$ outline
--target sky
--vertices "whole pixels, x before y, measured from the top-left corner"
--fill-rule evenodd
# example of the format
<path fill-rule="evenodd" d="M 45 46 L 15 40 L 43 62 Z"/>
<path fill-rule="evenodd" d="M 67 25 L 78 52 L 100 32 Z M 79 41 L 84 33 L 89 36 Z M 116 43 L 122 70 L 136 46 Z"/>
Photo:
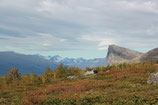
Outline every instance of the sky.
<path fill-rule="evenodd" d="M 86 58 L 105 58 L 107 53 L 108 45 L 114 44 L 142 52 L 145 52 L 154 48 L 158 46 L 158 0 L 0 0 L 0 51 L 14 51 L 19 53 L 28 54 L 39 54 L 47 56 L 50 55 L 50 56 L 59 55 L 64 57 L 77 58 L 81 57 Z"/>

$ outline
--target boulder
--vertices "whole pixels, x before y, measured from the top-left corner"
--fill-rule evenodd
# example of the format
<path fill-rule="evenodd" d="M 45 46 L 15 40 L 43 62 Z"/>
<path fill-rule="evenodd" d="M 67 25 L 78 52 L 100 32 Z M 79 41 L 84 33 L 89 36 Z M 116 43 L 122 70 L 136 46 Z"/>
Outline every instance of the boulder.
<path fill-rule="evenodd" d="M 76 79 L 78 77 L 74 76 L 69 76 L 66 78 L 71 79 Z"/>
<path fill-rule="evenodd" d="M 158 72 L 156 73 L 151 73 L 148 79 L 147 83 L 150 84 L 158 84 Z"/>

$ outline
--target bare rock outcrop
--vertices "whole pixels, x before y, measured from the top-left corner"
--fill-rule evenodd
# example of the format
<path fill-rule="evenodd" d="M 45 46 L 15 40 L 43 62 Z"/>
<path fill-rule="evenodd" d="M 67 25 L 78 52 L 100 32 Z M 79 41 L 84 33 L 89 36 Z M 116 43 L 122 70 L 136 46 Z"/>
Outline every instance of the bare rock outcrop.
<path fill-rule="evenodd" d="M 158 72 L 156 73 L 151 73 L 148 79 L 147 83 L 150 84 L 158 84 Z"/>
<path fill-rule="evenodd" d="M 157 62 L 158 60 L 158 48 L 156 48 L 144 54 L 136 51 L 121 47 L 114 45 L 110 45 L 108 49 L 107 57 L 106 58 L 105 65 L 104 65 L 105 67 L 109 65 L 109 66 L 113 65 L 117 65 L 123 63 L 139 63 L 148 61 Z"/>
<path fill-rule="evenodd" d="M 135 51 L 125 48 L 114 45 L 110 45 L 108 49 L 108 51 L 106 59 L 105 66 L 116 65 L 126 62 L 128 62 L 128 61 L 138 57 L 142 55 L 144 53 L 142 53 Z"/>

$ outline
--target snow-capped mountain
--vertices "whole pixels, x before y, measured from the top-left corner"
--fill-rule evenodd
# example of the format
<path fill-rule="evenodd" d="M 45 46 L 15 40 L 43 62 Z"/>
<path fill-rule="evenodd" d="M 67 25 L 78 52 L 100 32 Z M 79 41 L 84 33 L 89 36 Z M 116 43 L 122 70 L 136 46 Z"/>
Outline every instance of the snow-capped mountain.
<path fill-rule="evenodd" d="M 70 67 L 74 66 L 77 67 L 84 68 L 89 67 L 93 67 L 104 66 L 105 60 L 105 58 L 97 58 L 91 59 L 77 58 L 66 58 L 68 57 L 64 58 L 58 55 L 54 56 L 50 57 L 52 56 L 42 56 L 38 54 L 36 54 L 32 56 L 36 56 L 47 59 L 48 60 L 55 62 L 59 64 L 59 63 L 63 63 L 64 65 L 68 65 Z"/>
<path fill-rule="evenodd" d="M 62 56 L 56 55 L 56 56 L 50 57 L 49 61 L 50 60 L 55 62 L 59 62 L 65 58 L 60 57 Z"/>
<path fill-rule="evenodd" d="M 93 67 L 103 66 L 105 61 L 105 58 L 99 58 L 91 59 L 77 58 L 62 58 L 61 56 L 57 55 L 52 57 L 51 56 L 50 61 L 59 62 L 57 63 L 62 63 L 71 67 L 72 66 L 81 67 L 79 68 Z"/>

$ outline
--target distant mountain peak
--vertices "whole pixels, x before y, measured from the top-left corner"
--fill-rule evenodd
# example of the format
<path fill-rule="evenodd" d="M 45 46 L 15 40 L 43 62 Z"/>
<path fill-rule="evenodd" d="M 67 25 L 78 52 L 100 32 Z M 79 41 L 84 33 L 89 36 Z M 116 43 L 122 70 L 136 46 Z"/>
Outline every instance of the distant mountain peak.
<path fill-rule="evenodd" d="M 132 50 L 122 47 L 115 45 L 109 45 L 108 51 L 106 59 L 105 66 L 109 65 L 118 64 L 127 60 L 133 59 L 141 55 L 142 55 L 142 53 L 137 51 Z"/>
<path fill-rule="evenodd" d="M 137 51 L 132 50 L 122 47 L 121 47 L 114 45 L 109 45 L 108 51 L 106 59 L 105 66 L 111 65 L 115 65 L 123 63 L 139 63 L 147 61 L 151 61 L 155 62 L 158 61 L 158 48 L 156 48 L 144 54 Z"/>
<path fill-rule="evenodd" d="M 124 58 L 128 59 L 134 58 L 142 54 L 141 52 L 136 51 L 126 48 L 115 45 L 109 45 L 108 52 L 109 53 L 111 53 L 123 55 L 122 57 L 126 57 Z"/>
<path fill-rule="evenodd" d="M 69 58 L 67 57 L 63 58 L 59 56 L 54 56 L 50 58 L 50 60 L 55 62 L 62 63 L 65 65 L 69 65 L 70 67 L 74 66 L 82 68 L 90 67 L 94 67 L 103 66 L 104 64 L 105 59 L 104 61 L 105 58 L 99 58 L 89 59 L 85 59 L 81 57 L 82 58 Z"/>

